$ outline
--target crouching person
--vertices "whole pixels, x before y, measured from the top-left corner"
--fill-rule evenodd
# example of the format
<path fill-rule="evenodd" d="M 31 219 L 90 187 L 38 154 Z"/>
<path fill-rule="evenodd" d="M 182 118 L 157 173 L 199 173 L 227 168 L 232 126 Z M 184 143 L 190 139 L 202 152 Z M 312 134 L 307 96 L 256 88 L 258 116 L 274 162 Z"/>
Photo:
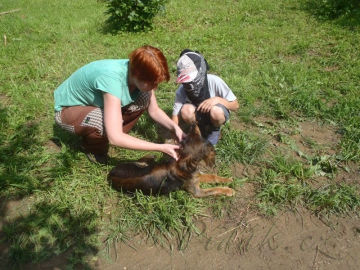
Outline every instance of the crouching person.
<path fill-rule="evenodd" d="M 223 80 L 218 76 L 207 73 L 209 68 L 208 64 L 204 57 L 198 52 L 186 49 L 181 52 L 180 57 L 177 63 L 177 83 L 182 84 L 177 88 L 172 116 L 172 120 L 177 124 L 179 123 L 179 117 L 186 123 L 191 124 L 197 120 L 202 136 L 215 146 L 220 138 L 220 127 L 229 119 L 230 111 L 236 111 L 239 107 L 237 99 L 233 92 Z"/>
<path fill-rule="evenodd" d="M 92 161 L 100 163 L 107 163 L 109 144 L 134 150 L 155 151 L 161 151 L 176 159 L 179 146 L 171 144 L 159 144 L 146 141 L 127 134 L 146 109 L 152 119 L 172 131 L 179 141 L 183 138 L 183 133 L 177 124 L 173 122 L 157 104 L 155 93 L 159 83 L 166 81 L 170 78 L 166 58 L 160 50 L 151 46 L 143 46 L 133 51 L 128 59 L 110 59 L 94 61 L 82 67 L 75 72 L 54 91 L 55 107 L 55 121 L 61 127 L 82 137 L 82 147 L 88 158 Z"/>

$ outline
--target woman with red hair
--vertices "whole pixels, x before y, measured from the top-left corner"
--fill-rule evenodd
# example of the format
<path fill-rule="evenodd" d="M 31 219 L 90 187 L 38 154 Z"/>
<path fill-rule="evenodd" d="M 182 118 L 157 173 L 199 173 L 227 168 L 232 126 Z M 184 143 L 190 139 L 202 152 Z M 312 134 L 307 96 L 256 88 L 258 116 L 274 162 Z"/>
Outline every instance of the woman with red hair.
<path fill-rule="evenodd" d="M 157 104 L 155 93 L 159 83 L 170 80 L 166 58 L 160 50 L 151 46 L 143 46 L 133 51 L 128 59 L 111 59 L 94 61 L 82 67 L 76 71 L 57 88 L 54 93 L 55 105 L 55 121 L 61 127 L 82 137 L 82 147 L 88 158 L 92 161 L 102 163 L 107 163 L 109 144 L 135 150 L 158 151 L 165 153 L 177 159 L 176 149 L 180 147 L 172 144 L 159 144 L 145 141 L 127 134 L 146 109 L 152 119 L 173 132 L 179 142 L 184 135 L 179 126 L 173 122 Z"/>

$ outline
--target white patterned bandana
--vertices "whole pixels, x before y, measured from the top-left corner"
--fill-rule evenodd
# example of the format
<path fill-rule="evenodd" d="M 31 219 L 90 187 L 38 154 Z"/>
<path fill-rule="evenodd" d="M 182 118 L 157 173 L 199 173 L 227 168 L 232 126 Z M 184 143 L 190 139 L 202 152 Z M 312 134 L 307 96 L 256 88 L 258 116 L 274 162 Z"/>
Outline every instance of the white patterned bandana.
<path fill-rule="evenodd" d="M 177 63 L 177 73 L 178 75 L 176 83 L 182 83 L 188 97 L 194 105 L 198 106 L 201 102 L 209 97 L 208 85 L 207 80 L 207 74 L 208 66 L 207 62 L 203 56 L 199 53 L 188 49 L 183 50 Z"/>

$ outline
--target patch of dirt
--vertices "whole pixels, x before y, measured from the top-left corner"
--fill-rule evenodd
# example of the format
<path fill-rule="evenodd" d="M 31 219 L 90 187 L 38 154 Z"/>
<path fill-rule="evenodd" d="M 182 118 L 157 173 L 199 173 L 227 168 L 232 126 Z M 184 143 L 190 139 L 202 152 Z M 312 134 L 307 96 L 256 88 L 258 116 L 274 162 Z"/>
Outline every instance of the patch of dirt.
<path fill-rule="evenodd" d="M 239 163 L 235 163 L 232 167 L 231 169 L 232 173 L 233 176 L 239 178 L 247 177 L 251 179 L 252 179 L 257 175 L 258 175 L 260 171 L 260 167 L 251 165 Z"/>
<path fill-rule="evenodd" d="M 312 153 L 317 150 L 320 152 L 330 155 L 332 155 L 336 153 L 337 146 L 340 141 L 340 135 L 336 133 L 336 131 L 334 127 L 327 125 L 320 125 L 315 122 L 306 121 L 299 123 L 299 134 L 293 135 L 292 137 L 296 142 L 297 145 L 302 151 Z"/>
<path fill-rule="evenodd" d="M 35 199 L 31 196 L 27 197 L 20 200 L 11 200 L 0 202 L 0 231 L 1 231 L 4 224 L 7 220 L 12 219 L 13 219 L 20 216 L 21 215 L 26 215 L 29 211 L 28 205 L 32 203 L 31 202 Z"/>
<path fill-rule="evenodd" d="M 240 131 L 247 130 L 249 127 L 249 125 L 243 122 L 236 119 L 232 119 L 234 120 L 231 120 L 231 126 L 233 129 L 242 130 Z"/>
<path fill-rule="evenodd" d="M 357 269 L 360 262 L 359 254 L 360 250 L 360 231 L 359 220 L 355 218 L 334 218 L 325 222 L 304 211 L 287 212 L 275 218 L 267 219 L 256 216 L 249 216 L 246 220 L 236 223 L 228 223 L 224 220 L 202 219 L 204 231 L 200 236 L 191 238 L 188 247 L 184 250 L 172 250 L 167 247 L 162 248 L 145 242 L 141 237 L 137 237 L 132 241 L 131 246 L 122 243 L 117 245 L 110 253 L 110 260 L 100 258 L 94 265 L 94 269 L 105 269 L 109 270 L 116 269 L 337 269 L 341 268 L 348 269 Z"/>
<path fill-rule="evenodd" d="M 52 153 L 56 153 L 61 152 L 61 144 L 54 139 L 52 139 L 50 140 L 45 143 L 45 147 Z"/>
<path fill-rule="evenodd" d="M 296 63 L 300 61 L 301 57 L 299 55 L 295 55 L 294 54 L 290 55 L 286 55 L 281 57 L 286 61 L 293 63 Z"/>
<path fill-rule="evenodd" d="M 339 66 L 335 65 L 331 66 L 328 66 L 324 68 L 325 71 L 330 72 L 336 71 L 339 70 Z"/>
<path fill-rule="evenodd" d="M 1 93 L 0 94 L 0 99 L 1 103 L 4 103 L 2 104 L 7 105 L 8 104 L 10 99 L 9 98 L 9 97 Z"/>
<path fill-rule="evenodd" d="M 299 152 L 309 156 L 316 155 L 327 155 L 331 156 L 336 154 L 341 137 L 334 126 L 323 124 L 313 121 L 306 121 L 300 122 L 296 125 L 292 126 L 288 125 L 283 126 L 280 122 L 269 117 L 260 116 L 254 118 L 251 123 L 244 123 L 235 118 L 232 122 L 232 128 L 240 130 L 249 131 L 255 134 L 259 134 L 268 141 L 272 153 L 279 151 L 296 159 L 301 159 Z M 267 158 L 267 153 L 265 153 L 265 158 Z"/>
<path fill-rule="evenodd" d="M 340 167 L 337 172 L 335 177 L 335 181 L 348 184 L 352 184 L 359 185 L 360 181 L 360 164 L 359 164 L 355 162 L 348 162 Z"/>
<path fill-rule="evenodd" d="M 29 213 L 29 209 L 27 206 L 33 201 L 33 197 L 30 197 L 19 200 L 0 201 L 0 269 L 5 269 L 7 268 L 2 268 L 3 261 L 5 260 L 4 255 L 8 254 L 9 250 L 9 248 L 7 244 L 2 241 L 4 237 L 3 228 L 3 227 L 6 223 L 8 221 L 15 218 L 20 216 L 21 215 L 25 215 Z"/>

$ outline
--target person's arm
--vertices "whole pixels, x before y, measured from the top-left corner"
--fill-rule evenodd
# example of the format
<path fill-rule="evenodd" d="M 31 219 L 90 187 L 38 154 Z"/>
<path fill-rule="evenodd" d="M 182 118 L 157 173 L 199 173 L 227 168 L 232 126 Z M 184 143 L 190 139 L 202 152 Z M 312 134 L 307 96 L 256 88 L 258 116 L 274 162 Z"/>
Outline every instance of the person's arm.
<path fill-rule="evenodd" d="M 176 124 L 178 125 L 179 123 L 179 114 L 183 105 L 184 105 L 186 99 L 184 95 L 182 86 L 180 86 L 176 91 L 174 103 L 173 108 L 172 117 L 172 121 Z"/>
<path fill-rule="evenodd" d="M 236 99 L 233 101 L 229 101 L 223 98 L 219 97 L 213 97 L 203 101 L 198 107 L 197 110 L 198 110 L 202 112 L 209 112 L 211 108 L 217 104 L 221 104 L 225 106 L 228 110 L 232 111 L 236 111 L 239 107 L 239 105 L 237 99 Z"/>
<path fill-rule="evenodd" d="M 226 83 L 219 77 L 215 75 L 208 74 L 208 78 L 209 88 L 214 93 L 213 97 L 210 98 L 204 101 L 198 106 L 198 110 L 202 111 L 203 112 L 208 112 L 215 105 L 219 103 L 225 106 L 228 110 L 232 111 L 236 111 L 239 107 L 239 105 L 236 97 L 232 91 Z"/>
<path fill-rule="evenodd" d="M 134 137 L 127 134 L 123 132 L 123 121 L 121 109 L 121 100 L 118 98 L 108 93 L 103 93 L 104 101 L 104 123 L 106 131 L 107 136 L 110 144 L 121 147 L 135 150 L 154 151 L 160 151 L 165 153 L 176 159 L 179 158 L 175 150 L 180 148 L 179 146 L 170 144 L 158 144 L 145 141 Z"/>
<path fill-rule="evenodd" d="M 179 123 L 179 119 L 178 115 L 172 115 L 172 121 L 176 124 L 178 125 Z"/>
<path fill-rule="evenodd" d="M 151 94 L 150 103 L 148 108 L 148 112 L 150 116 L 152 119 L 173 132 L 179 141 L 181 141 L 185 135 L 181 129 L 176 122 L 172 121 L 166 113 L 158 106 L 155 95 L 154 91 L 150 91 L 152 92 Z"/>

